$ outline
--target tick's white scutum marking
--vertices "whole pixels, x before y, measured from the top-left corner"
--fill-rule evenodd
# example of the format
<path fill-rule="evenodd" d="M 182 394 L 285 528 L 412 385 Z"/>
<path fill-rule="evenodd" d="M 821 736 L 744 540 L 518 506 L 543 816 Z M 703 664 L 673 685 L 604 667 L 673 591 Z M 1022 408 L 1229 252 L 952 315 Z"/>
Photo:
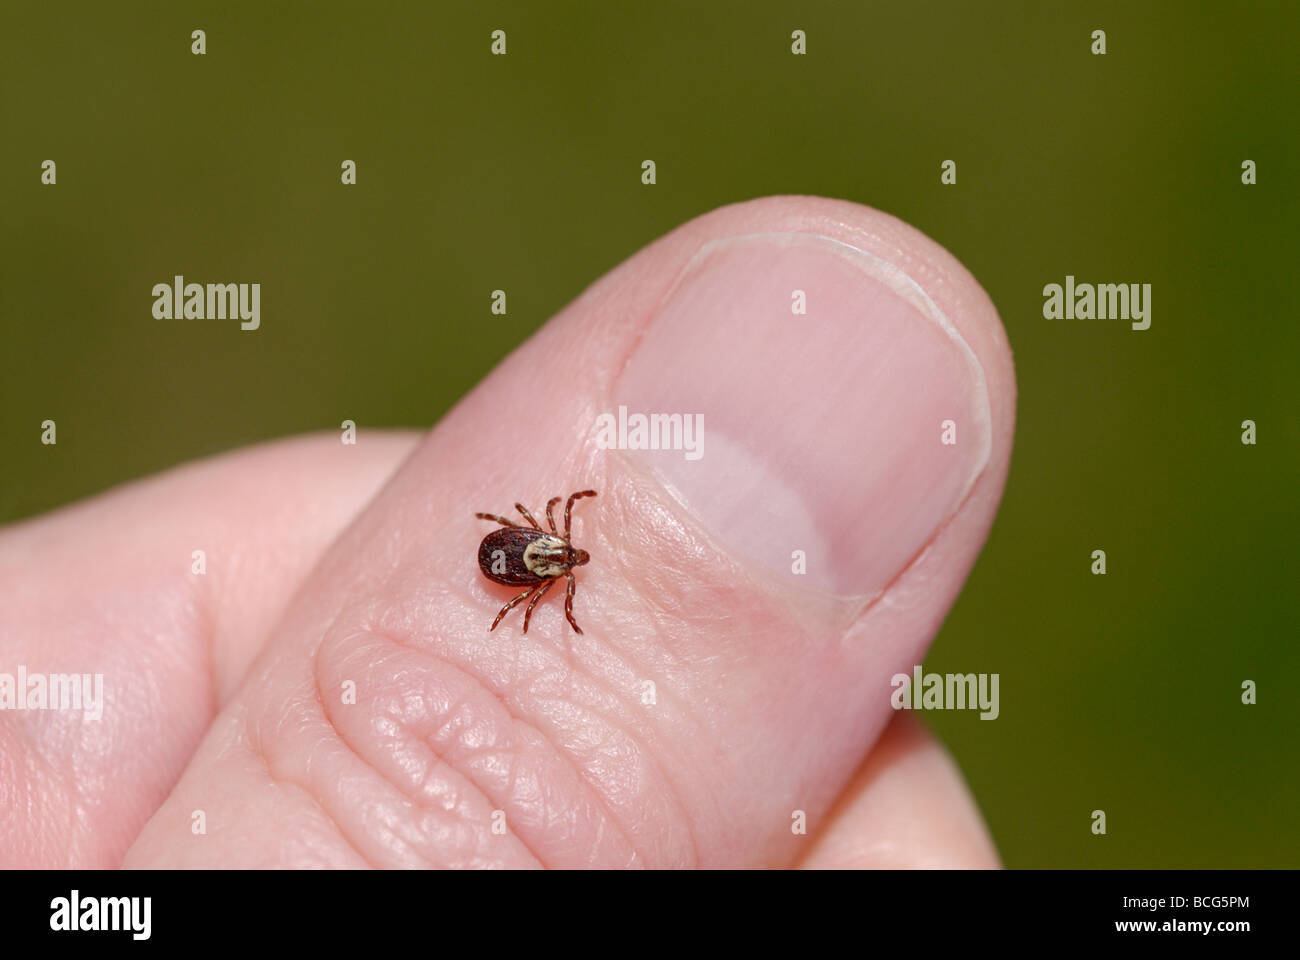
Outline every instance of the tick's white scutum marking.
<path fill-rule="evenodd" d="M 559 538 L 547 535 L 534 540 L 524 549 L 523 560 L 529 572 L 540 578 L 560 577 L 567 570 L 562 564 L 565 557 L 566 543 Z"/>

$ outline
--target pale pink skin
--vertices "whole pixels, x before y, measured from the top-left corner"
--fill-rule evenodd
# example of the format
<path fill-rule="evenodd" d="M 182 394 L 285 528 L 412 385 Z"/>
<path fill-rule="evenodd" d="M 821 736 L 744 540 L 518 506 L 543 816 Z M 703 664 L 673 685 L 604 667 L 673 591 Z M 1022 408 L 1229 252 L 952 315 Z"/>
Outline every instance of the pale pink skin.
<path fill-rule="evenodd" d="M 999 859 L 955 764 L 912 717 L 889 708 L 889 677 L 921 661 L 984 543 L 1004 487 L 1014 425 L 1015 388 L 1010 349 L 993 305 L 969 273 L 939 245 L 892 217 L 851 203 L 780 196 L 727 207 L 683 225 L 607 274 L 507 359 L 427 435 L 361 430 L 356 446 L 342 446 L 336 433 L 277 442 L 191 464 L 0 531 L 0 670 L 103 672 L 109 700 L 100 724 L 55 711 L 0 712 L 0 867 L 538 866 L 993 867 Z M 665 291 L 706 240 L 767 232 L 813 232 L 846 241 L 904 267 L 959 330 L 984 370 L 992 418 L 989 461 L 951 520 L 860 615 L 809 601 L 721 546 L 690 511 L 626 458 L 595 449 L 589 426 Z M 538 513 L 548 498 L 590 486 L 601 494 L 574 506 L 574 544 L 593 556 L 578 572 L 577 638 L 563 620 L 563 582 L 539 604 L 524 638 L 519 607 L 490 635 L 486 628 L 513 590 L 491 584 L 477 571 L 476 547 L 491 526 L 472 512 L 508 513 L 517 499 Z M 190 574 L 192 550 L 206 550 L 208 575 Z M 791 833 L 792 812 L 806 812 L 807 835 Z M 657 703 L 642 703 L 644 680 L 656 682 Z M 193 811 L 204 811 L 206 834 L 191 831 Z M 735 342 L 737 363 L 761 344 Z M 355 682 L 356 703 L 341 702 L 345 682 Z M 505 833 L 493 832 L 493 811 L 504 811 Z M 667 554 L 675 560 L 658 568 L 642 558 Z"/>

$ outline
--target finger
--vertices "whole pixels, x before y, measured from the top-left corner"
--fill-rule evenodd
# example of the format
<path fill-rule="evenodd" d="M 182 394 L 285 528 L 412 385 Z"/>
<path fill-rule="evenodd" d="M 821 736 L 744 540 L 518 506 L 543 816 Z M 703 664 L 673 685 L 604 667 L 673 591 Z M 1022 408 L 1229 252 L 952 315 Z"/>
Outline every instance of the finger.
<path fill-rule="evenodd" d="M 173 786 L 217 710 L 234 689 L 297 585 L 323 549 L 410 450 L 414 435 L 374 433 L 347 447 L 330 435 L 279 442 L 179 468 L 0 531 L 0 679 L 63 673 L 102 675 L 104 704 L 82 710 L 0 709 L 0 867 L 116 866 L 139 830 Z"/>
<path fill-rule="evenodd" d="M 914 718 L 898 713 L 891 722 L 832 811 L 799 866 L 806 869 L 893 869 L 948 868 L 991 869 L 1000 866 L 998 855 L 964 779 L 948 752 Z"/>
<path fill-rule="evenodd" d="M 673 232 L 606 276 L 511 356 L 442 422 L 321 562 L 178 787 L 132 851 L 131 864 L 287 862 L 465 865 L 745 865 L 790 863 L 802 850 L 789 825 L 798 810 L 816 827 L 891 716 L 889 678 L 918 662 L 978 553 L 1001 495 L 1011 442 L 1015 390 L 1008 347 L 993 306 L 962 266 L 929 239 L 877 210 L 813 198 L 776 198 L 720 209 Z M 478 571 L 476 545 L 486 526 L 471 515 L 591 487 L 601 495 L 574 506 L 574 546 L 590 551 L 573 608 L 584 635 L 572 633 L 556 603 L 539 604 L 525 636 L 516 611 L 490 636 L 486 626 L 518 589 L 492 585 Z M 703 448 L 605 450 L 613 438 L 598 417 L 622 407 L 645 414 L 704 416 Z M 197 839 L 189 828 L 196 810 L 207 812 L 208 834 Z"/>

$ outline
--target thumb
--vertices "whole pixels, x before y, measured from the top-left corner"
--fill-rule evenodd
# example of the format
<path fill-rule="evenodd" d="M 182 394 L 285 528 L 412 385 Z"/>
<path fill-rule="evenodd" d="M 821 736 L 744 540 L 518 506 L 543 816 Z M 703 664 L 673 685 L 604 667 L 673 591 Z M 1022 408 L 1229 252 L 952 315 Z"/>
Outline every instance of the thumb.
<path fill-rule="evenodd" d="M 893 218 L 855 205 L 812 198 L 772 198 L 721 209 L 681 227 L 608 274 L 511 356 L 440 424 L 320 563 L 170 798 L 137 841 L 127 865 L 205 864 L 715 866 L 790 864 L 801 852 L 790 818 L 802 810 L 813 831 L 891 716 L 889 677 L 916 664 L 957 594 L 990 526 L 1005 478 L 1013 428 L 1014 386 L 1009 350 L 993 307 L 973 279 L 940 247 Z M 517 500 L 537 512 L 552 497 L 591 487 L 600 494 L 573 507 L 573 544 L 592 556 L 577 572 L 573 612 L 584 634 L 569 629 L 558 588 L 535 609 L 527 635 L 518 609 L 489 634 L 495 612 L 520 591 L 489 582 L 478 569 L 476 545 L 492 527 L 473 512 L 506 513 Z M 206 835 L 193 832 L 193 811 L 204 810 Z"/>

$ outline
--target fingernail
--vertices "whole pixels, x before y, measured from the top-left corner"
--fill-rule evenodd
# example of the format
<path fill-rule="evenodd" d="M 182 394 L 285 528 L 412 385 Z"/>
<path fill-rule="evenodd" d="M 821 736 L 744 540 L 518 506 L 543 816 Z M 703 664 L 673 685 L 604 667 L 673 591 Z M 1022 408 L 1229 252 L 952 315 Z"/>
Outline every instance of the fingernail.
<path fill-rule="evenodd" d="M 989 402 L 983 372 L 972 350 L 919 286 L 895 265 L 839 241 L 813 234 L 765 234 L 723 239 L 706 246 L 685 269 L 612 389 L 620 420 L 645 414 L 652 426 L 681 422 L 703 428 L 689 450 L 666 425 L 655 450 L 633 429 L 620 438 L 628 456 L 637 460 L 730 551 L 800 587 L 846 598 L 875 598 L 903 571 L 958 508 L 988 461 L 991 439 Z"/>

